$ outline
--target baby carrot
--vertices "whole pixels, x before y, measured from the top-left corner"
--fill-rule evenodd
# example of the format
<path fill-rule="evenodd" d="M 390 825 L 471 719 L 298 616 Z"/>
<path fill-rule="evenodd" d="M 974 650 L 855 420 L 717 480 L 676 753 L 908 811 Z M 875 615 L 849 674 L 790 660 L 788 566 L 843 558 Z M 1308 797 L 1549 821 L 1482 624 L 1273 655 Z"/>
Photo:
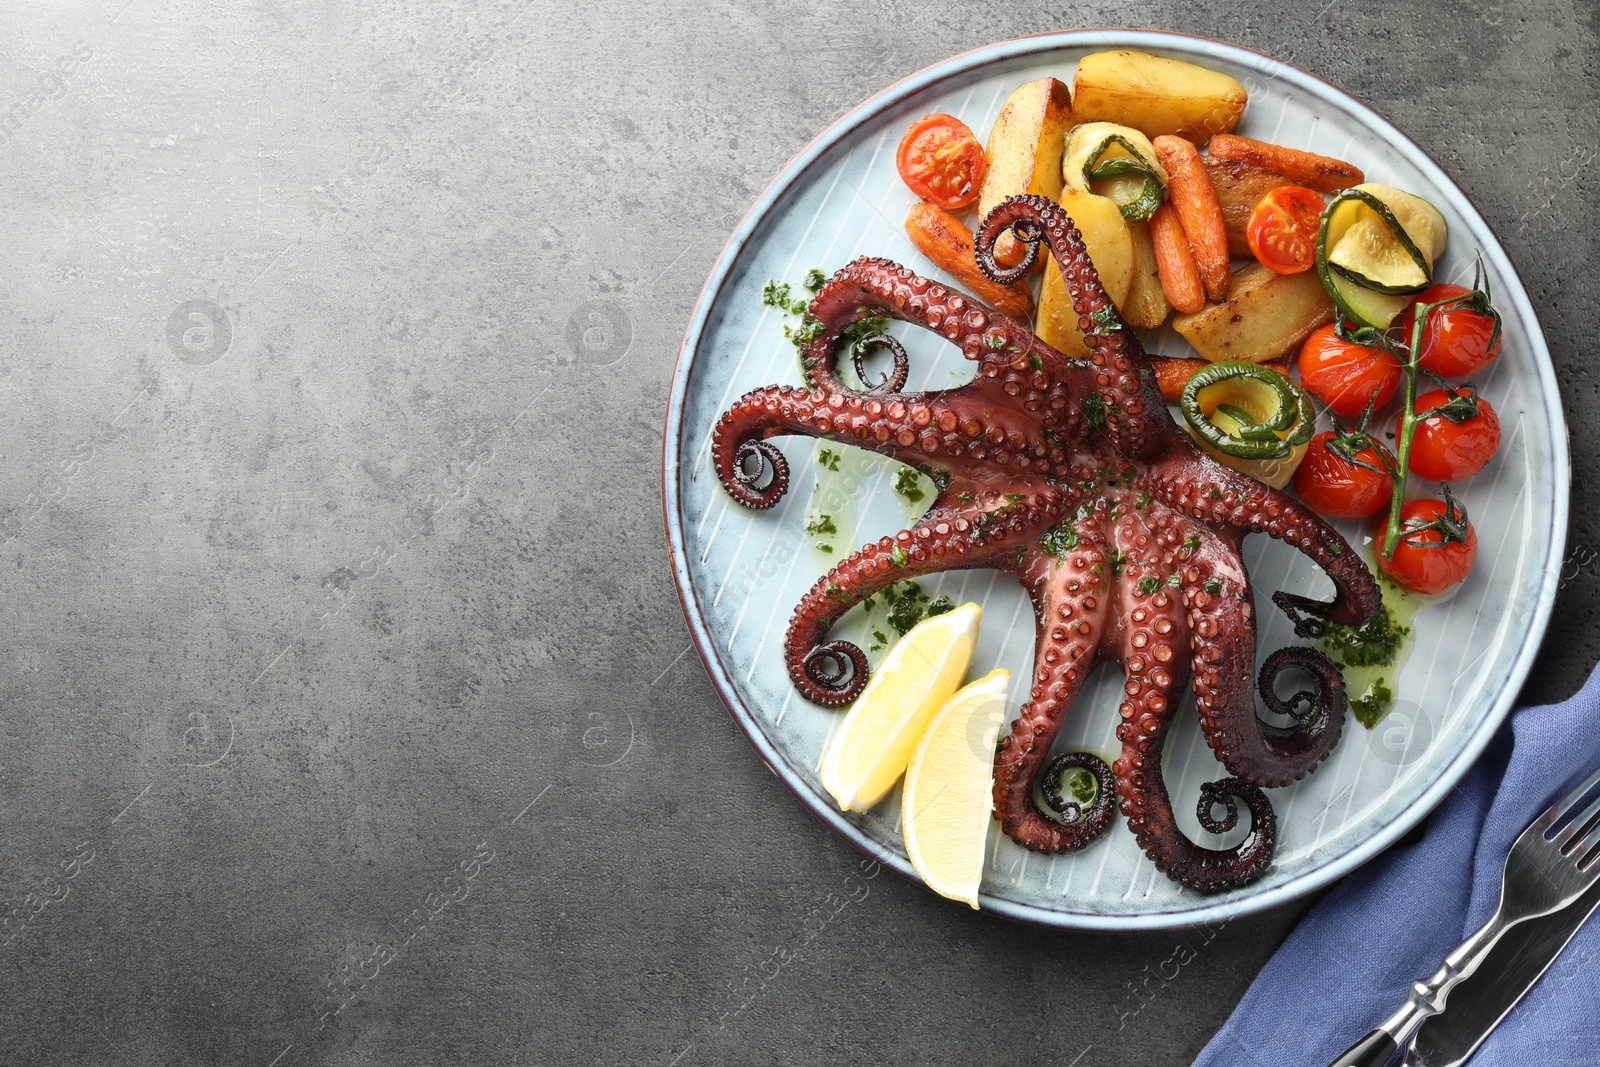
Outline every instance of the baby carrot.
<path fill-rule="evenodd" d="M 927 202 L 920 202 L 913 206 L 904 223 L 908 236 L 921 253 L 943 270 L 955 277 L 961 285 L 996 310 L 1025 324 L 1031 323 L 1034 307 L 1031 292 L 1021 282 L 1006 286 L 998 285 L 983 275 L 976 265 L 973 234 L 961 221 L 949 212 Z"/>
<path fill-rule="evenodd" d="M 1181 313 L 1191 314 L 1202 310 L 1206 304 L 1206 296 L 1201 279 L 1180 219 L 1170 204 L 1162 204 L 1148 221 L 1162 289 L 1169 303 Z"/>
<path fill-rule="evenodd" d="M 1207 296 L 1212 302 L 1222 302 L 1230 281 L 1226 223 L 1216 190 L 1195 146 L 1187 140 L 1173 135 L 1162 135 L 1152 141 L 1159 164 L 1169 173 L 1168 199 L 1181 221 Z"/>
<path fill-rule="evenodd" d="M 1363 171 L 1352 164 L 1335 158 L 1285 147 L 1237 135 L 1218 134 L 1208 143 L 1208 153 L 1214 159 L 1246 163 L 1274 172 L 1290 179 L 1297 184 L 1323 192 L 1333 193 L 1345 188 L 1361 184 L 1365 180 Z"/>

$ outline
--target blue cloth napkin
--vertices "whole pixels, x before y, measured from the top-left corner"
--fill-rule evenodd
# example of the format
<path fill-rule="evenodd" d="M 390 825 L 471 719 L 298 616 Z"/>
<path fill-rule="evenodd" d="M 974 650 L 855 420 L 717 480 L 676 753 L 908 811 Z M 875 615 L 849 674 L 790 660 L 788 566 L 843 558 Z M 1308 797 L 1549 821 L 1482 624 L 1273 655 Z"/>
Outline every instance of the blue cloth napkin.
<path fill-rule="evenodd" d="M 1385 1019 L 1404 1000 L 1412 981 L 1432 975 L 1446 954 L 1486 920 L 1497 905 L 1505 858 L 1513 841 L 1536 816 L 1600 764 L 1600 671 L 1598 667 L 1578 694 L 1562 704 L 1518 708 L 1479 761 L 1431 817 L 1421 841 L 1390 850 L 1341 881 L 1305 918 L 1262 970 L 1226 1024 L 1199 1055 L 1195 1067 L 1321 1067 Z M 1558 959 L 1472 1057 L 1471 1067 L 1592 1067 L 1600 1063 L 1600 916 L 1598 912 L 1576 935 Z"/>

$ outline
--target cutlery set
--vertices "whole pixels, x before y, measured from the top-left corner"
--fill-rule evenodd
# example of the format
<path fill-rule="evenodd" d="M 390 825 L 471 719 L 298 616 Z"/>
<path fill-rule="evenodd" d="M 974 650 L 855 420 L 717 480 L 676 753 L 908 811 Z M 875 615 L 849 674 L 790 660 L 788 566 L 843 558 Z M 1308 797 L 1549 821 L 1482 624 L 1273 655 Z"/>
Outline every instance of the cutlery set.
<path fill-rule="evenodd" d="M 1529 825 L 1515 841 L 1507 857 L 1499 906 L 1489 920 L 1448 956 L 1433 977 L 1414 983 L 1406 1004 L 1339 1057 L 1329 1067 L 1384 1067 L 1414 1029 L 1403 1063 L 1408 1067 L 1451 1067 L 1464 1063 L 1544 972 L 1600 902 L 1600 771 L 1596 771 Z"/>

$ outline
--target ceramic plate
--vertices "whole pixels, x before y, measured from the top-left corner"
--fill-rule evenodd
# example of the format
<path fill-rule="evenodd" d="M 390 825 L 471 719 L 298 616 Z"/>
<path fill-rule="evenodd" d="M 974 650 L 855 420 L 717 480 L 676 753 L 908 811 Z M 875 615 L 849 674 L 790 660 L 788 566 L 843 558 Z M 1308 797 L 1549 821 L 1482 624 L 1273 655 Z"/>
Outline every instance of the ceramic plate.
<path fill-rule="evenodd" d="M 1479 252 L 1506 325 L 1502 355 L 1478 383 L 1500 414 L 1505 437 L 1496 460 L 1461 489 L 1480 536 L 1477 567 L 1454 597 L 1421 613 L 1415 647 L 1399 676 L 1396 708 L 1371 732 L 1351 721 L 1333 755 L 1307 780 L 1268 792 L 1280 824 L 1279 854 L 1262 880 L 1216 896 L 1183 889 L 1155 870 L 1121 820 L 1097 842 L 1079 853 L 1053 857 L 1027 852 L 992 827 L 981 901 L 983 908 L 1041 924 L 1094 929 L 1150 929 L 1224 920 L 1281 903 L 1339 878 L 1399 838 L 1453 788 L 1507 714 L 1538 648 L 1556 590 L 1567 523 L 1569 459 L 1557 384 L 1539 324 L 1518 276 L 1485 220 L 1439 166 L 1384 118 L 1333 87 L 1283 62 L 1237 47 L 1172 33 L 1074 30 L 996 44 L 932 66 L 869 99 L 823 133 L 783 170 L 742 221 L 711 274 L 690 322 L 672 386 L 665 441 L 665 512 L 677 584 L 697 646 L 716 687 L 758 753 L 808 806 L 849 840 L 915 879 L 901 841 L 898 793 L 868 814 L 840 814 L 820 786 L 816 766 L 841 715 L 809 704 L 792 690 L 780 646 L 792 609 L 812 583 L 850 549 L 908 526 L 918 512 L 892 490 L 897 464 L 847 447 L 850 497 L 835 555 L 824 555 L 804 529 L 816 489 L 818 442 L 803 437 L 777 438 L 795 472 L 788 496 L 770 513 L 747 512 L 727 498 L 708 457 L 713 422 L 743 392 L 766 384 L 803 383 L 794 349 L 783 336 L 784 314 L 763 306 L 760 292 L 770 278 L 796 283 L 814 266 L 830 273 L 859 255 L 888 256 L 930 277 L 948 280 L 912 247 L 900 226 L 914 198 L 897 177 L 893 153 L 906 126 L 930 111 L 956 114 L 984 138 L 1008 94 L 1024 81 L 1051 74 L 1069 83 L 1080 56 L 1119 46 L 1190 60 L 1237 77 L 1251 93 L 1240 133 L 1353 161 L 1373 180 L 1419 193 L 1443 211 L 1451 237 L 1435 278 L 1469 283 Z M 1010 576 L 974 570 L 925 579 L 928 591 L 983 604 L 984 620 L 972 676 L 1002 665 L 1012 670 L 1012 709 L 1021 707 L 1032 664 L 1034 620 L 1021 586 Z M 1244 550 L 1258 600 L 1259 656 L 1295 641 L 1287 621 L 1266 599 L 1279 588 L 1327 597 L 1332 585 L 1306 558 L 1263 536 L 1252 536 Z M 1204 743 L 1191 707 L 1180 711 L 1168 745 L 1166 772 L 1180 824 L 1196 841 L 1207 842 L 1192 814 L 1200 785 L 1226 775 Z M 1114 756 L 1120 673 L 1110 664 L 1089 680 L 1056 746 Z M 911 350 L 911 391 L 959 384 L 974 372 L 957 350 L 925 330 L 896 326 Z M 1168 329 L 1146 339 L 1151 352 L 1184 356 L 1188 347 Z M 868 647 L 858 610 L 835 631 Z M 1360 530 L 1342 529 L 1358 545 Z"/>

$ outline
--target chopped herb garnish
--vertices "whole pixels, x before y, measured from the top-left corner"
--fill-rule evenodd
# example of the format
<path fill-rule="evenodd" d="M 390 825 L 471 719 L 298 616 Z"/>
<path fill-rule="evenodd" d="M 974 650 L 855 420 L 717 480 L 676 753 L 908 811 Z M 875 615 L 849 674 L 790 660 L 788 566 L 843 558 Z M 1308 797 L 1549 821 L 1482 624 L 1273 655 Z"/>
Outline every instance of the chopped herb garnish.
<path fill-rule="evenodd" d="M 917 582 L 908 580 L 888 586 L 881 592 L 888 623 L 902 636 L 918 623 L 926 619 L 952 610 L 954 606 L 948 597 L 942 595 L 931 600 Z M 875 629 L 871 632 L 877 640 L 886 644 L 888 639 L 881 630 Z"/>
<path fill-rule="evenodd" d="M 824 285 L 826 281 L 826 277 L 820 269 L 812 268 L 806 274 L 804 278 L 804 286 L 814 293 Z"/>
<path fill-rule="evenodd" d="M 890 560 L 893 565 L 897 567 L 905 566 L 908 561 L 908 556 L 904 549 L 899 545 L 895 545 L 890 552 Z"/>
<path fill-rule="evenodd" d="M 830 583 L 825 589 L 825 596 L 831 598 L 840 598 L 842 595 L 842 589 L 837 583 Z"/>
<path fill-rule="evenodd" d="M 1120 329 L 1122 324 L 1115 310 L 1112 305 L 1108 304 L 1089 315 L 1094 328 L 1089 331 L 1089 336 L 1102 337 L 1108 336 Z"/>
<path fill-rule="evenodd" d="M 1209 497 L 1213 500 L 1219 501 L 1223 499 L 1223 495 L 1219 489 L 1213 486 L 1209 491 Z"/>
<path fill-rule="evenodd" d="M 1126 561 L 1125 555 L 1119 549 L 1112 549 L 1107 556 L 1112 568 L 1112 573 L 1114 577 L 1120 577 L 1122 571 Z"/>
<path fill-rule="evenodd" d="M 1166 583 L 1169 587 L 1175 588 L 1179 587 L 1181 583 L 1181 579 L 1179 575 L 1175 573 L 1168 576 Z"/>
<path fill-rule="evenodd" d="M 1205 592 L 1214 596 L 1219 595 L 1222 589 L 1222 583 L 1215 577 L 1204 582 L 1202 587 Z"/>
<path fill-rule="evenodd" d="M 914 504 L 921 501 L 926 495 L 921 487 L 917 471 L 909 467 L 904 467 L 898 472 L 894 486 L 894 491 L 909 502 Z"/>
<path fill-rule="evenodd" d="M 1198 548 L 1200 544 L 1200 538 L 1196 535 L 1191 535 L 1183 541 L 1181 548 L 1187 556 L 1192 556 Z"/>
<path fill-rule="evenodd" d="M 1030 363 L 1033 369 L 1038 370 L 1042 370 L 1044 365 L 1042 356 L 1037 353 L 1030 354 Z"/>
<path fill-rule="evenodd" d="M 1152 494 L 1148 491 L 1142 491 L 1137 500 L 1136 505 L 1136 510 L 1142 511 L 1146 509 L 1152 501 Z"/>
<path fill-rule="evenodd" d="M 831 555 L 834 550 L 830 544 L 819 544 L 815 547 L 820 551 Z"/>
<path fill-rule="evenodd" d="M 1040 538 L 1040 545 L 1059 560 L 1063 558 L 1067 552 L 1077 547 L 1081 539 L 1078 531 L 1070 525 L 1056 524 L 1048 528 Z"/>
<path fill-rule="evenodd" d="M 1093 428 L 1103 431 L 1106 426 L 1106 402 L 1104 396 L 1099 393 L 1092 393 L 1080 400 L 1080 408 L 1085 418 Z"/>
<path fill-rule="evenodd" d="M 1399 649 L 1410 632 L 1409 627 L 1396 624 L 1387 604 L 1383 604 L 1375 616 L 1359 627 L 1333 623 L 1327 623 L 1321 640 L 1328 652 L 1350 667 L 1389 666 L 1395 664 Z"/>
<path fill-rule="evenodd" d="M 1148 595 L 1154 593 L 1162 584 L 1160 579 L 1156 577 L 1147 577 L 1139 581 L 1137 588 L 1142 592 Z"/>
<path fill-rule="evenodd" d="M 832 471 L 838 471 L 841 454 L 827 448 L 822 448 L 818 454 L 818 462 L 826 469 Z"/>
<path fill-rule="evenodd" d="M 832 516 L 827 514 L 819 514 L 806 524 L 805 530 L 809 533 L 815 535 L 833 535 L 839 532 Z"/>
<path fill-rule="evenodd" d="M 773 280 L 765 284 L 762 293 L 762 304 L 788 312 L 791 302 L 791 287 L 786 283 Z"/>
<path fill-rule="evenodd" d="M 1362 696 L 1351 701 L 1351 707 L 1362 726 L 1368 729 L 1374 728 L 1385 713 L 1393 700 L 1393 693 L 1386 683 L 1385 679 L 1380 677 L 1373 685 L 1370 691 Z"/>

